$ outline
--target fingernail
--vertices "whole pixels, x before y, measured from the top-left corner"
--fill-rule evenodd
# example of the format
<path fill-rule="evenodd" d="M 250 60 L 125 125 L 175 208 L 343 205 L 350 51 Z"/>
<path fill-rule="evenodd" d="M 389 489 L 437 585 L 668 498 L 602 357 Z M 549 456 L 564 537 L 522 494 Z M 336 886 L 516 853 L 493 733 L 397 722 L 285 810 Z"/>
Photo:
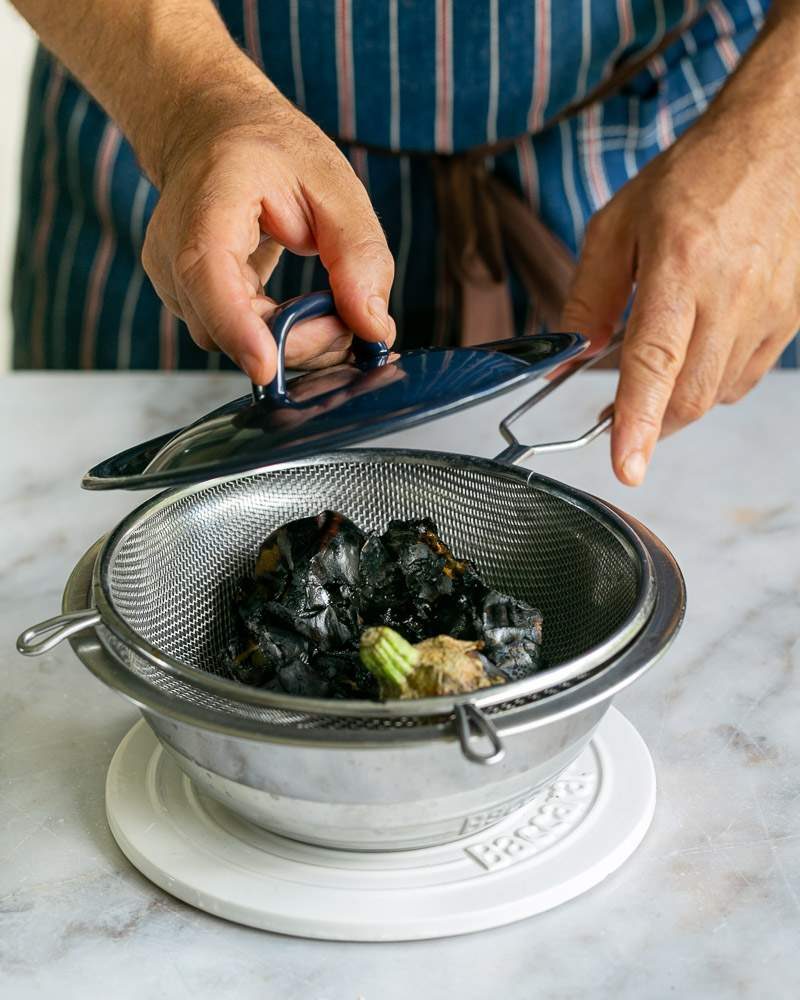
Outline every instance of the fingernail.
<path fill-rule="evenodd" d="M 624 475 L 631 485 L 637 486 L 641 484 L 645 477 L 647 469 L 647 464 L 643 452 L 639 451 L 634 451 L 625 458 L 622 465 L 622 470 Z"/>
<path fill-rule="evenodd" d="M 387 336 L 391 336 L 390 318 L 388 312 L 387 303 L 381 296 L 373 295 L 367 301 L 368 310 L 372 316 L 384 329 Z"/>

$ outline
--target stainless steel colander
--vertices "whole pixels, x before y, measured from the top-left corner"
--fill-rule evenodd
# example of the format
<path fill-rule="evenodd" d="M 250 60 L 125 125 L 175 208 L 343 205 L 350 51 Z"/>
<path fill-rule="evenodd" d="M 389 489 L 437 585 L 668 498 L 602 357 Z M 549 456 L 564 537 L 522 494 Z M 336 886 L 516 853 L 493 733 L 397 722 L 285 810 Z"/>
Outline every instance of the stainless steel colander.
<path fill-rule="evenodd" d="M 635 533 L 608 507 L 571 489 L 512 467 L 460 456 L 414 452 L 366 450 L 336 453 L 308 462 L 285 464 L 264 472 L 172 492 L 145 503 L 121 523 L 108 538 L 94 573 L 94 612 L 83 623 L 97 624 L 101 641 L 133 671 L 190 705 L 200 698 L 224 711 L 279 726 L 326 727 L 337 718 L 336 728 L 391 727 L 398 717 L 406 727 L 434 715 L 445 716 L 464 703 L 495 709 L 571 682 L 604 664 L 631 641 L 650 615 L 655 599 L 651 560 Z M 230 603 L 238 579 L 252 572 L 261 543 L 279 525 L 327 509 L 340 510 L 363 528 L 381 531 L 395 518 L 432 517 L 454 552 L 474 560 L 489 583 L 542 609 L 544 621 L 544 655 L 549 668 L 527 679 L 467 696 L 391 702 L 313 700 L 250 688 L 224 676 L 219 669 L 220 654 L 235 632 Z"/>

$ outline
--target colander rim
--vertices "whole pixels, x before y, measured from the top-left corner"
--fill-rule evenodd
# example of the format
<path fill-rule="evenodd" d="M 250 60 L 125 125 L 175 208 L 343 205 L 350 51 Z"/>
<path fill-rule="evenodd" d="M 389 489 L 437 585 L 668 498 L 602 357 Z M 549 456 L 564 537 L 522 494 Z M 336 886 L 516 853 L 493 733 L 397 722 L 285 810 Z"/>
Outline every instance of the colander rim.
<path fill-rule="evenodd" d="M 468 702 L 484 709 L 526 697 L 585 677 L 602 667 L 634 640 L 647 623 L 656 601 L 656 587 L 651 556 L 633 526 L 600 499 L 563 483 L 513 465 L 457 453 L 383 448 L 330 451 L 308 459 L 299 459 L 167 490 L 147 499 L 123 518 L 107 535 L 94 566 L 92 584 L 93 600 L 105 627 L 125 646 L 155 666 L 190 685 L 246 705 L 315 715 L 380 718 L 443 715 L 453 711 L 456 705 Z M 637 564 L 637 592 L 630 612 L 610 636 L 583 653 L 525 679 L 463 695 L 385 701 L 321 699 L 270 692 L 190 666 L 153 645 L 136 631 L 116 608 L 110 589 L 111 568 L 115 553 L 146 520 L 179 501 L 222 484 L 273 474 L 285 470 L 345 462 L 373 464 L 377 462 L 456 467 L 518 482 L 547 493 L 582 510 L 609 530 Z"/>

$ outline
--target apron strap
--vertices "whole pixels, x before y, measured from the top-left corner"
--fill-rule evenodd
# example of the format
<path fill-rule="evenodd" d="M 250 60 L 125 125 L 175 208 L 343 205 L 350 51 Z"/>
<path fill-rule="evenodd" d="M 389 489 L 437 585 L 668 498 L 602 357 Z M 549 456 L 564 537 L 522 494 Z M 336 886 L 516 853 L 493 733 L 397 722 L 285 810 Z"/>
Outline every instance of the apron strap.
<path fill-rule="evenodd" d="M 469 154 L 431 158 L 444 252 L 444 279 L 448 284 L 444 301 L 452 302 L 458 289 L 460 305 L 460 334 L 456 339 L 463 347 L 514 336 L 513 316 L 508 279 L 509 262 L 522 282 L 542 322 L 551 329 L 557 329 L 577 265 L 568 248 L 548 229 L 526 201 L 488 171 L 484 158 Z M 440 333 L 438 346 L 445 346 L 445 334 Z"/>

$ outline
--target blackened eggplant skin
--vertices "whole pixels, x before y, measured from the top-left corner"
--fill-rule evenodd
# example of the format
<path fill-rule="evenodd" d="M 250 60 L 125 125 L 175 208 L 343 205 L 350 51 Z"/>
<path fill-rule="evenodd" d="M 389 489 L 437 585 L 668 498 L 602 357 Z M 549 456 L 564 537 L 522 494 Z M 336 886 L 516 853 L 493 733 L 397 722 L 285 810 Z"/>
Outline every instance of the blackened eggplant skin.
<path fill-rule="evenodd" d="M 541 613 L 525 603 L 488 587 L 472 562 L 457 557 L 439 535 L 436 524 L 428 518 L 391 521 L 383 533 L 365 533 L 341 513 L 327 511 L 291 522 L 271 533 L 261 546 L 253 576 L 240 581 L 233 601 L 240 634 L 221 657 L 224 672 L 243 683 L 296 695 L 336 698 L 379 698 L 375 677 L 359 662 L 359 639 L 365 627 L 388 625 L 412 644 L 441 635 L 481 645 L 490 678 L 517 680 L 541 668 Z"/>
<path fill-rule="evenodd" d="M 293 521 L 274 532 L 263 543 L 257 560 L 255 579 L 265 599 L 262 612 L 268 619 L 280 622 L 287 628 L 293 628 L 317 647 L 327 651 L 346 648 L 357 643 L 359 631 L 356 591 L 359 574 L 360 554 L 366 537 L 355 525 L 341 514 L 325 510 L 321 515 Z"/>
<path fill-rule="evenodd" d="M 341 699 L 355 698 L 375 700 L 380 696 L 377 680 L 363 665 L 357 652 L 348 651 L 336 653 L 318 653 L 311 663 L 320 676 L 324 677 L 328 685 L 326 697 Z"/>
<path fill-rule="evenodd" d="M 383 535 L 369 537 L 362 551 L 359 592 L 361 617 L 364 625 L 387 625 L 414 642 L 442 634 L 466 640 L 480 638 L 476 611 L 487 588 L 479 578 L 476 568 L 469 562 L 457 559 L 439 536 L 436 526 L 429 518 L 415 520 L 390 522 Z"/>

